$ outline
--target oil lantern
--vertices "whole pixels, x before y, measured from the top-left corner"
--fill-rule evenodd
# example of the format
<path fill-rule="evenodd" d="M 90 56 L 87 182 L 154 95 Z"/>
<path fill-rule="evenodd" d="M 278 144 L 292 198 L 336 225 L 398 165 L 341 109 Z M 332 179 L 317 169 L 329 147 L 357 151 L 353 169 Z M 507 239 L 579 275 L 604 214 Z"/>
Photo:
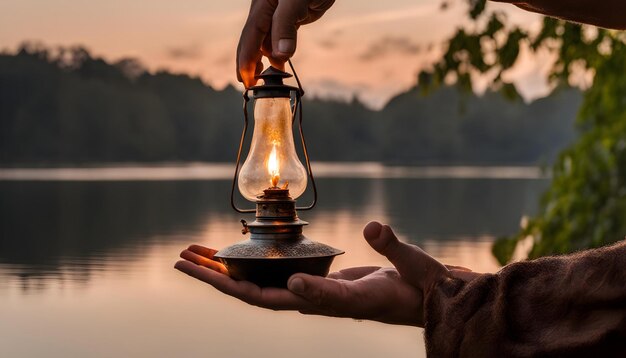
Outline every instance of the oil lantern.
<path fill-rule="evenodd" d="M 304 91 L 290 61 L 289 64 L 299 87 L 284 85 L 283 80 L 293 75 L 270 67 L 257 76 L 264 83 L 244 90 L 244 126 L 240 142 L 231 193 L 231 205 L 239 213 L 256 213 L 255 221 L 249 223 L 242 219 L 242 234 L 251 234 L 248 239 L 221 250 L 215 255 L 227 268 L 233 279 L 250 281 L 262 287 L 285 287 L 289 276 L 299 272 L 326 277 L 334 257 L 345 252 L 327 245 L 310 240 L 303 235 L 303 226 L 309 224 L 298 217 L 298 211 L 312 210 L 317 200 L 317 193 L 302 127 L 302 99 Z M 248 104 L 250 90 L 254 99 L 254 128 L 249 151 L 244 163 L 240 165 L 248 124 Z M 293 134 L 293 124 L 297 118 L 299 131 L 306 168 L 301 162 L 296 151 Z M 313 202 L 305 207 L 296 207 L 296 199 L 306 191 L 309 178 L 313 194 Z M 236 187 L 244 198 L 256 204 L 256 209 L 240 209 L 235 203 L 234 198 Z"/>

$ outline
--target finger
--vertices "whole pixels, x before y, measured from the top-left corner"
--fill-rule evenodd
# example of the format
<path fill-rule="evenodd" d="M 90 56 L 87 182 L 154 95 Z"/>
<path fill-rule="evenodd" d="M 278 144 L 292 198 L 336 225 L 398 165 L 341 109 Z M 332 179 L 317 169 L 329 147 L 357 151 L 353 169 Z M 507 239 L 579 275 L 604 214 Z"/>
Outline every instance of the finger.
<path fill-rule="evenodd" d="M 310 10 L 323 13 L 331 7 L 335 2 L 335 0 L 315 0 L 317 1 L 312 1 L 309 5 Z"/>
<path fill-rule="evenodd" d="M 357 280 L 374 272 L 380 269 L 380 267 L 374 266 L 368 266 L 366 267 L 358 267 L 350 268 L 338 271 L 339 272 L 334 272 L 328 275 L 328 278 L 333 279 L 340 279 L 354 281 L 352 280 Z"/>
<path fill-rule="evenodd" d="M 296 49 L 297 37 L 297 27 L 299 21 L 306 19 L 308 12 L 308 1 L 302 0 L 279 0 L 278 4 L 273 15 L 271 28 L 272 50 L 272 57 L 279 60 L 286 61 L 293 55 Z"/>
<path fill-rule="evenodd" d="M 311 309 L 311 303 L 285 289 L 271 288 L 262 288 L 248 281 L 236 281 L 229 277 L 207 268 L 200 266 L 188 261 L 177 261 L 175 268 L 195 278 L 211 285 L 221 292 L 239 299 L 247 303 L 261 307 L 276 310 L 290 310 Z"/>
<path fill-rule="evenodd" d="M 218 272 L 222 274 L 229 275 L 227 268 L 221 263 L 207 258 L 207 257 L 197 254 L 189 250 L 185 250 L 181 252 L 180 257 L 186 260 L 190 261 L 194 263 L 208 268 Z"/>
<path fill-rule="evenodd" d="M 336 315 L 341 312 L 344 315 L 348 315 L 355 303 L 349 297 L 349 293 L 347 287 L 349 283 L 327 278 L 305 274 L 296 274 L 291 276 L 288 282 L 288 289 L 295 294 L 305 299 L 314 306 L 308 310 L 319 313 L 322 312 L 326 315 Z"/>
<path fill-rule="evenodd" d="M 256 65 L 254 67 L 254 75 L 247 73 L 245 82 L 239 69 L 239 62 L 240 44 L 237 51 L 237 81 L 244 83 L 245 88 L 249 88 L 255 85 L 257 81 L 256 76 L 260 74 L 263 70 L 264 66 L 262 60 L 262 56 L 258 57 Z M 261 50 L 262 54 L 265 53 Z"/>
<path fill-rule="evenodd" d="M 219 251 L 217 250 L 194 244 L 195 245 L 189 245 L 188 250 L 197 254 L 205 257 L 209 259 L 213 259 L 214 255 Z"/>
<path fill-rule="evenodd" d="M 301 25 L 307 24 L 316 21 L 334 4 L 335 0 L 320 0 L 318 1 L 314 1 L 309 4 L 308 16 L 297 24 Z"/>
<path fill-rule="evenodd" d="M 285 61 L 280 59 L 273 58 L 272 41 L 271 39 L 273 34 L 269 33 L 265 38 L 262 47 L 261 51 L 263 56 L 267 57 L 269 59 L 270 65 L 279 70 L 284 71 L 285 69 Z M 262 62 L 260 69 L 263 69 Z M 256 68 L 259 70 L 259 67 Z"/>
<path fill-rule="evenodd" d="M 251 4 L 249 15 L 240 37 L 237 52 L 237 73 L 238 79 L 242 81 L 247 89 L 256 83 L 255 74 L 260 72 L 259 65 L 261 61 L 261 47 L 266 36 L 270 31 L 272 23 L 272 18 L 276 5 L 274 1 L 260 0 L 253 0 Z M 260 67 L 262 70 L 262 63 Z"/>
<path fill-rule="evenodd" d="M 363 234 L 369 245 L 381 254 L 387 257 L 390 262 L 394 265 L 403 278 L 416 287 L 422 290 L 429 290 L 434 283 L 444 277 L 449 277 L 449 272 L 445 267 L 435 259 L 416 246 L 403 243 L 398 240 L 396 236 L 388 225 L 382 225 L 377 222 L 370 222 L 364 227 Z"/>

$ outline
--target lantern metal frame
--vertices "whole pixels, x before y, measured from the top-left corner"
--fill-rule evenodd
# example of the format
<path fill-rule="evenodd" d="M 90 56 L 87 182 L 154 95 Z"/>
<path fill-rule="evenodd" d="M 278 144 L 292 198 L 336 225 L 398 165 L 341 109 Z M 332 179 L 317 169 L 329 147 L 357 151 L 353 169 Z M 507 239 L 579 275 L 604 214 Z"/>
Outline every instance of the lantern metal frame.
<path fill-rule="evenodd" d="M 295 123 L 296 115 L 298 116 L 298 126 L 307 172 L 310 179 L 313 192 L 313 198 L 312 203 L 304 207 L 296 207 L 295 209 L 301 211 L 311 210 L 316 205 L 318 197 L 317 190 L 311 166 L 307 147 L 302 125 L 303 120 L 302 109 L 302 102 L 301 100 L 305 93 L 291 60 L 288 61 L 298 87 L 286 86 L 280 86 L 283 88 L 289 88 L 291 92 L 294 92 L 294 102 L 292 105 L 292 123 Z M 254 213 L 257 209 L 242 209 L 237 206 L 234 199 L 239 173 L 241 157 L 249 123 L 248 106 L 250 99 L 248 93 L 255 88 L 246 88 L 243 93 L 243 101 L 244 123 L 237 155 L 234 177 L 232 183 L 230 199 L 231 205 L 234 210 L 240 213 Z"/>

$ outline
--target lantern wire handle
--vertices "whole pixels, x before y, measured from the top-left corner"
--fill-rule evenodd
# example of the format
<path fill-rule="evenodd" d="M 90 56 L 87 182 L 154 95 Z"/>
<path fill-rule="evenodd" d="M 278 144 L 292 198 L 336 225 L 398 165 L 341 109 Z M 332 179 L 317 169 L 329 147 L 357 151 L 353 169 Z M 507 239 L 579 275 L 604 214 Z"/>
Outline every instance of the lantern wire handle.
<path fill-rule="evenodd" d="M 244 121 L 244 125 L 241 136 L 240 141 L 236 162 L 236 166 L 233 180 L 231 190 L 230 200 L 232 208 L 236 211 L 240 213 L 252 213 L 256 211 L 255 209 L 241 209 L 236 206 L 234 199 L 234 194 L 239 172 L 239 168 L 242 151 L 245 138 L 247 132 L 248 124 L 248 108 L 247 110 L 249 99 L 248 92 L 248 88 L 246 88 L 243 93 L 243 101 Z"/>
<path fill-rule="evenodd" d="M 295 120 L 296 114 L 298 115 L 299 125 L 299 131 L 301 139 L 303 152 L 305 159 L 307 171 L 310 178 L 313 191 L 313 200 L 311 204 L 305 207 L 296 207 L 296 210 L 307 211 L 305 210 L 310 210 L 316 205 L 317 201 L 317 190 L 311 166 L 302 125 L 303 117 L 302 112 L 303 112 L 301 99 L 305 92 L 302 87 L 299 78 L 291 61 L 292 60 L 288 60 L 289 65 L 291 69 L 298 86 L 298 90 L 296 93 L 293 113 L 293 117 L 292 121 Z"/>
<path fill-rule="evenodd" d="M 302 104 L 301 97 L 305 94 L 302 85 L 290 59 L 288 62 L 293 73 L 299 89 L 295 93 L 295 100 L 292 111 L 292 122 L 294 122 L 297 114 L 299 121 L 299 131 L 308 174 L 310 178 L 314 196 L 311 204 L 305 207 L 296 207 L 296 210 L 300 210 L 304 211 L 312 209 L 317 204 L 317 190 L 312 171 L 310 161 L 306 144 L 302 127 L 303 116 L 302 113 Z M 254 209 L 241 209 L 235 205 L 234 194 L 238 179 L 241 156 L 249 122 L 248 117 L 248 103 L 250 99 L 248 93 L 250 89 L 246 88 L 243 93 L 244 128 L 243 128 L 236 160 L 236 166 L 231 189 L 230 201 L 233 209 L 240 213 L 253 213 L 257 211 Z"/>

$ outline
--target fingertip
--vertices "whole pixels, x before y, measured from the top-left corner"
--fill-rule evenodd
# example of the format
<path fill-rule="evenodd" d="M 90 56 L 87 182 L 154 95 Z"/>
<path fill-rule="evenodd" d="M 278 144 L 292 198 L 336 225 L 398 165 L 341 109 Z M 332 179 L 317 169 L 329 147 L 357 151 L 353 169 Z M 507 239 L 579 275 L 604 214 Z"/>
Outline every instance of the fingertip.
<path fill-rule="evenodd" d="M 372 221 L 365 225 L 365 226 L 363 230 L 363 234 L 364 236 L 367 240 L 371 240 L 379 237 L 383 226 L 379 222 L 375 221 Z"/>
<path fill-rule="evenodd" d="M 267 59 L 269 59 L 271 66 L 281 71 L 285 71 L 285 64 L 286 60 L 280 59 L 278 58 L 270 57 Z"/>
<path fill-rule="evenodd" d="M 382 241 L 386 242 L 390 240 L 396 240 L 397 238 L 393 230 L 390 226 L 385 224 L 381 224 L 380 229 L 376 238 Z"/>
<path fill-rule="evenodd" d="M 285 55 L 291 55 L 295 52 L 296 44 L 296 40 L 291 38 L 283 38 L 278 40 L 278 52 Z"/>
<path fill-rule="evenodd" d="M 317 307 L 324 307 L 331 308 L 346 303 L 351 304 L 346 298 L 349 290 L 346 286 L 350 283 L 340 283 L 340 281 L 319 276 L 300 273 L 291 277 L 288 281 L 288 288 L 290 292 L 305 299 Z"/>
<path fill-rule="evenodd" d="M 254 75 L 252 75 L 249 73 L 243 73 L 242 76 L 242 81 L 245 87 L 245 88 L 249 88 L 255 85 L 257 80 L 255 79 Z"/>
<path fill-rule="evenodd" d="M 214 249 L 206 247 L 199 245 L 194 244 L 190 245 L 187 251 L 191 252 L 196 254 L 210 259 L 214 258 L 212 257 L 219 251 Z M 188 259 L 187 257 L 183 257 L 183 258 Z"/>
<path fill-rule="evenodd" d="M 190 246 L 189 244 L 188 250 L 192 251 L 192 252 L 208 250 L 208 248 L 200 245 L 195 244 L 191 244 Z"/>
<path fill-rule="evenodd" d="M 191 263 L 187 262 L 189 261 L 184 260 L 180 260 L 175 263 L 174 268 L 181 271 L 184 271 L 185 266 L 186 266 Z"/>
<path fill-rule="evenodd" d="M 287 286 L 290 291 L 297 294 L 301 294 L 305 291 L 306 287 L 306 285 L 302 277 L 294 275 L 288 280 Z"/>
<path fill-rule="evenodd" d="M 394 238 L 396 238 L 395 233 L 394 233 L 392 228 L 389 225 L 383 224 L 381 228 L 381 230 L 379 234 L 380 237 L 384 237 L 389 239 Z"/>
<path fill-rule="evenodd" d="M 239 70 L 239 76 L 242 82 L 246 88 L 250 88 L 256 84 L 257 80 L 255 77 L 262 69 L 262 61 L 259 68 L 259 63 L 255 62 L 250 64 L 246 63 L 240 63 Z"/>
<path fill-rule="evenodd" d="M 283 61 L 287 61 L 295 52 L 296 48 L 296 40 L 291 38 L 282 38 L 278 40 L 276 48 L 273 48 L 272 55 L 275 58 Z"/>
<path fill-rule="evenodd" d="M 397 254 L 397 251 L 399 242 L 396 236 L 390 226 L 381 224 L 377 222 L 370 222 L 364 230 L 364 235 L 369 245 L 380 254 L 387 256 L 388 259 L 392 260 L 393 255 Z"/>

